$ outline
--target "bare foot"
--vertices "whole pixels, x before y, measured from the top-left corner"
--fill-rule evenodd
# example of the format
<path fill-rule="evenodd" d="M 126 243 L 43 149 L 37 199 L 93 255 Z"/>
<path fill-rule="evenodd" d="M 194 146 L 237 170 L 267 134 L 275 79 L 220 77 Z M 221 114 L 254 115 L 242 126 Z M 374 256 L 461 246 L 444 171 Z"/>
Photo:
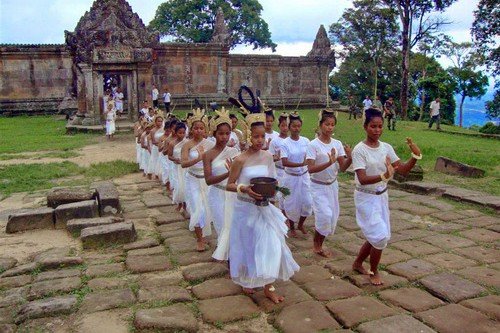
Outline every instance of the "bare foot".
<path fill-rule="evenodd" d="M 148 174 L 147 177 L 150 181 L 152 178 L 152 174 Z"/>
<path fill-rule="evenodd" d="M 295 229 L 291 229 L 290 232 L 290 237 L 295 238 L 297 238 L 297 234 Z"/>
<path fill-rule="evenodd" d="M 243 292 L 248 295 L 254 294 L 255 292 L 255 290 L 251 288 L 242 288 Z"/>
<path fill-rule="evenodd" d="M 265 296 L 269 299 L 274 303 L 277 304 L 284 301 L 284 297 L 272 291 L 271 291 L 267 288 L 265 288 L 264 291 Z"/>
<path fill-rule="evenodd" d="M 372 285 L 378 286 L 383 285 L 383 281 L 382 281 L 379 273 L 377 272 L 373 273 L 372 273 L 369 278 Z"/>
<path fill-rule="evenodd" d="M 205 243 L 202 241 L 198 241 L 197 244 L 196 250 L 199 252 L 204 252 L 206 250 Z"/>
<path fill-rule="evenodd" d="M 313 251 L 314 253 L 326 258 L 330 258 L 334 255 L 333 254 L 330 250 L 318 249 L 313 249 Z"/>
<path fill-rule="evenodd" d="M 352 268 L 354 271 L 359 273 L 363 275 L 370 275 L 370 272 L 365 269 L 362 265 L 363 264 L 359 265 L 355 263 L 352 266 Z"/>
<path fill-rule="evenodd" d="M 177 212 L 180 212 L 182 208 L 182 207 L 183 206 L 179 205 L 175 208 Z"/>
<path fill-rule="evenodd" d="M 301 231 L 303 234 L 307 235 L 307 232 L 303 225 L 302 226 L 298 226 L 298 227 L 297 229 Z"/>

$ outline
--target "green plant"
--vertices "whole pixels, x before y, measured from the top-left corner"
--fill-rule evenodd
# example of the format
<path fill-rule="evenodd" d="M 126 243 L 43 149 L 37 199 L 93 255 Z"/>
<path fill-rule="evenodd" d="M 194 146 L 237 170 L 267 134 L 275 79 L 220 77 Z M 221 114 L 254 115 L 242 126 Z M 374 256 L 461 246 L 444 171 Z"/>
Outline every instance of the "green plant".
<path fill-rule="evenodd" d="M 492 122 L 489 122 L 487 123 L 479 129 L 479 132 L 486 134 L 500 134 L 500 125 L 496 125 Z"/>

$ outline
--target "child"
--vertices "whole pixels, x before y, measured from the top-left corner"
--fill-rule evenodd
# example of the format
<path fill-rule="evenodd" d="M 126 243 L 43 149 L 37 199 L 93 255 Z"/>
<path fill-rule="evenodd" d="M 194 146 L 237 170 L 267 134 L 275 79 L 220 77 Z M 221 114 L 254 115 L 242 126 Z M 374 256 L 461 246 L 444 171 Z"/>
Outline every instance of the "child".
<path fill-rule="evenodd" d="M 107 106 L 106 115 L 106 136 L 108 140 L 111 140 L 115 132 L 115 128 L 116 110 L 114 107 L 114 103 L 112 102 L 108 102 Z"/>

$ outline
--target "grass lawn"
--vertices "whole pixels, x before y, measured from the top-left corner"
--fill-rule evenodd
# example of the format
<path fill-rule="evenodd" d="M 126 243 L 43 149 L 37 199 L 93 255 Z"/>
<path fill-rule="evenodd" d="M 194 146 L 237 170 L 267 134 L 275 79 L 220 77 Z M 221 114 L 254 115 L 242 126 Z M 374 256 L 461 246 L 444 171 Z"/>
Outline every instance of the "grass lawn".
<path fill-rule="evenodd" d="M 405 142 L 407 136 L 412 137 L 421 149 L 423 154 L 423 159 L 417 162 L 424 170 L 424 180 L 454 185 L 468 189 L 482 191 L 496 195 L 500 195 L 500 140 L 494 139 L 467 136 L 456 134 L 445 133 L 427 129 L 427 123 L 419 122 L 398 121 L 395 131 L 385 130 L 382 136 L 382 140 L 392 145 L 402 160 L 407 160 L 410 156 L 410 151 Z M 442 156 L 486 170 L 486 176 L 482 178 L 467 178 L 443 174 L 433 171 L 437 156 Z M 339 113 L 335 134 L 335 138 L 353 147 L 365 138 L 365 134 L 361 120 L 348 120 L 348 113 Z M 315 131 L 318 119 L 317 115 L 319 110 L 300 110 L 304 122 L 302 134 L 310 139 L 314 138 Z M 467 130 L 451 126 L 441 125 L 444 130 L 467 132 Z M 186 113 L 178 111 L 178 115 L 183 118 Z"/>

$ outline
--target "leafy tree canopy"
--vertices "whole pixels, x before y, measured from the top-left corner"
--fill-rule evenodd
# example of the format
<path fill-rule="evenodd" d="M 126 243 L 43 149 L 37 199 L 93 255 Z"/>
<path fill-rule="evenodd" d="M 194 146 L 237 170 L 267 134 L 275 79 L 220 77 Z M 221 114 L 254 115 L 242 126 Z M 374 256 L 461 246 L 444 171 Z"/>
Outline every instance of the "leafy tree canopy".
<path fill-rule="evenodd" d="M 480 0 L 477 10 L 474 13 L 475 18 L 471 31 L 476 45 L 484 54 L 484 60 L 486 64 L 496 77 L 500 76 L 500 45 L 499 41 L 500 37 L 500 2 L 497 0 Z"/>
<path fill-rule="evenodd" d="M 230 41 L 230 46 L 233 47 L 239 44 L 251 45 L 255 48 L 270 48 L 275 52 L 276 44 L 272 42 L 267 23 L 261 17 L 262 7 L 258 0 L 171 0 L 161 4 L 158 8 L 154 18 L 151 22 L 149 27 L 154 30 L 160 32 L 161 36 L 172 36 L 177 41 L 203 43 L 209 42 L 214 31 L 216 16 L 218 8 L 222 9 L 229 32 L 231 36 Z"/>

